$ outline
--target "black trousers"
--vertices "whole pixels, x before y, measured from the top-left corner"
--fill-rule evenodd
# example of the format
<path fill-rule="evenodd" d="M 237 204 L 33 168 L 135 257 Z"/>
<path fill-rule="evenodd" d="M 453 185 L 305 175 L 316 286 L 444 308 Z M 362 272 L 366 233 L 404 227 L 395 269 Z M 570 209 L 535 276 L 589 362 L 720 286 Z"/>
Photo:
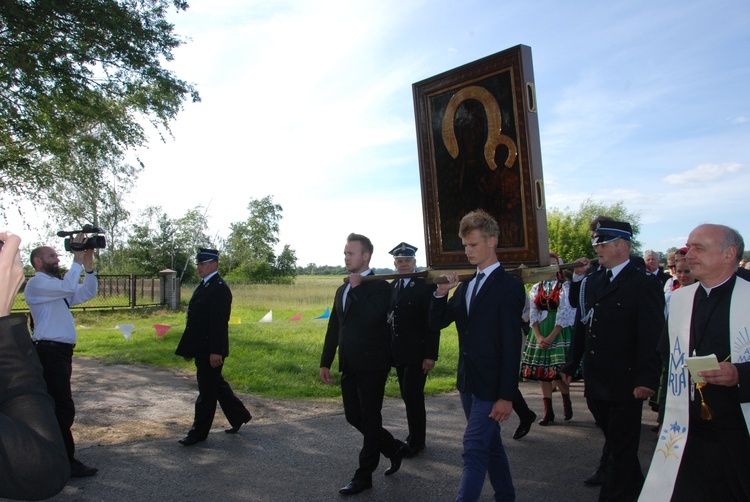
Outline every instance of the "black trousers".
<path fill-rule="evenodd" d="M 223 365 L 216 368 L 211 367 L 208 355 L 198 356 L 194 359 L 197 370 L 197 379 L 199 390 L 199 395 L 195 404 L 194 423 L 187 435 L 202 440 L 206 439 L 210 431 L 218 403 L 231 426 L 235 427 L 245 423 L 250 419 L 251 414 L 235 394 L 228 383 L 223 379 L 222 372 Z"/>
<path fill-rule="evenodd" d="M 592 399 L 587 399 L 587 404 L 595 419 L 601 426 L 609 453 L 605 473 L 605 480 L 600 492 L 599 501 L 636 501 L 642 488 L 644 480 L 638 457 L 643 401 L 634 399 L 623 401 L 611 401 Z"/>
<path fill-rule="evenodd" d="M 396 367 L 401 396 L 405 404 L 409 434 L 407 440 L 409 445 L 416 448 L 425 446 L 426 436 L 426 417 L 424 391 L 427 376 L 422 368 L 421 364 L 417 366 L 407 365 L 400 365 Z"/>
<path fill-rule="evenodd" d="M 518 416 L 520 421 L 530 421 L 532 412 L 530 409 L 521 392 L 520 389 L 517 389 L 512 401 L 513 410 Z"/>
<path fill-rule="evenodd" d="M 738 430 L 723 430 L 713 428 L 709 425 L 705 428 L 691 424 L 685 448 L 675 484 L 672 500 L 676 502 L 711 502 L 716 501 L 729 502 L 750 501 L 750 437 L 746 428 Z"/>
<path fill-rule="evenodd" d="M 71 462 L 75 459 L 75 445 L 71 429 L 75 418 L 75 408 L 72 396 L 71 386 L 72 364 L 73 346 L 64 344 L 46 345 L 42 343 L 35 344 L 36 350 L 43 368 L 43 374 L 47 387 L 47 391 L 53 399 L 55 404 L 55 414 L 63 439 L 68 457 Z"/>
<path fill-rule="evenodd" d="M 389 458 L 399 449 L 400 442 L 395 439 L 392 434 L 382 427 L 382 417 L 381 413 L 384 395 L 385 384 L 389 371 L 385 371 L 361 372 L 356 373 L 348 372 L 343 372 L 341 378 L 342 398 L 347 421 L 363 434 L 363 444 L 359 456 L 359 466 L 354 475 L 354 479 L 371 482 L 372 474 L 379 464 L 380 453 Z"/>

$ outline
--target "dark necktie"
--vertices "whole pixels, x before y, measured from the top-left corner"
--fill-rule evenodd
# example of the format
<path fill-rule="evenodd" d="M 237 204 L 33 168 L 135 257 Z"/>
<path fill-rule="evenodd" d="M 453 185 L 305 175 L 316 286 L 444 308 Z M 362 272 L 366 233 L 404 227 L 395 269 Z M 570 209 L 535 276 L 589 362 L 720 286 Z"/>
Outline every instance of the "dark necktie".
<path fill-rule="evenodd" d="M 613 274 L 611 270 L 607 270 L 606 276 L 607 278 L 607 282 L 609 283 L 611 282 L 613 278 Z"/>
<path fill-rule="evenodd" d="M 468 311 L 472 308 L 474 301 L 475 298 L 477 294 L 480 284 L 481 281 L 485 275 L 484 273 L 480 273 L 475 276 L 475 281 L 470 298 Z"/>

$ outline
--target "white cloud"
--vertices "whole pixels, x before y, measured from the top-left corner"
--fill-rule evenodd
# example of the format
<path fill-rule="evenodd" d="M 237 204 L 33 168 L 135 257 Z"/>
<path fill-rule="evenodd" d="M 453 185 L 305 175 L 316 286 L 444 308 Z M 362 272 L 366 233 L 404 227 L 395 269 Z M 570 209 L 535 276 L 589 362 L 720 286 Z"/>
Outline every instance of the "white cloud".
<path fill-rule="evenodd" d="M 671 185 L 700 185 L 704 186 L 708 183 L 713 184 L 719 181 L 726 176 L 744 172 L 746 167 L 738 163 L 724 164 L 713 164 L 705 163 L 683 172 L 669 175 L 664 178 L 665 182 Z"/>

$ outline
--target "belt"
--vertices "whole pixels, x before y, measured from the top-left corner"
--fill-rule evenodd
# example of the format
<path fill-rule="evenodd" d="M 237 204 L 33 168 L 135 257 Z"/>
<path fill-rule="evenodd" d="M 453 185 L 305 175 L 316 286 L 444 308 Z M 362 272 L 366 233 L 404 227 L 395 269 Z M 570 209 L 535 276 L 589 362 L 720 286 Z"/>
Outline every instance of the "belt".
<path fill-rule="evenodd" d="M 36 340 L 32 342 L 36 345 L 55 347 L 66 348 L 74 348 L 76 344 L 71 344 L 60 342 L 53 341 L 49 340 Z"/>

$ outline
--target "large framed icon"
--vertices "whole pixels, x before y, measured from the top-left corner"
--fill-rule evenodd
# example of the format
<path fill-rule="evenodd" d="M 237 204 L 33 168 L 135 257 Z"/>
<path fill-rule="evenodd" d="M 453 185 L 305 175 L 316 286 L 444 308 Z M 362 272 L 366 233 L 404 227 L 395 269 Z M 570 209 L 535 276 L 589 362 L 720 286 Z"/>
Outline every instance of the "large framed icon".
<path fill-rule="evenodd" d="M 520 45 L 413 84 L 419 155 L 421 188 L 427 250 L 427 266 L 434 269 L 460 268 L 468 265 L 458 231 L 461 218 L 474 209 L 482 209 L 490 213 L 499 223 L 500 231 L 497 253 L 500 261 L 505 265 L 548 266 L 549 251 L 540 142 L 531 52 L 530 46 Z"/>

